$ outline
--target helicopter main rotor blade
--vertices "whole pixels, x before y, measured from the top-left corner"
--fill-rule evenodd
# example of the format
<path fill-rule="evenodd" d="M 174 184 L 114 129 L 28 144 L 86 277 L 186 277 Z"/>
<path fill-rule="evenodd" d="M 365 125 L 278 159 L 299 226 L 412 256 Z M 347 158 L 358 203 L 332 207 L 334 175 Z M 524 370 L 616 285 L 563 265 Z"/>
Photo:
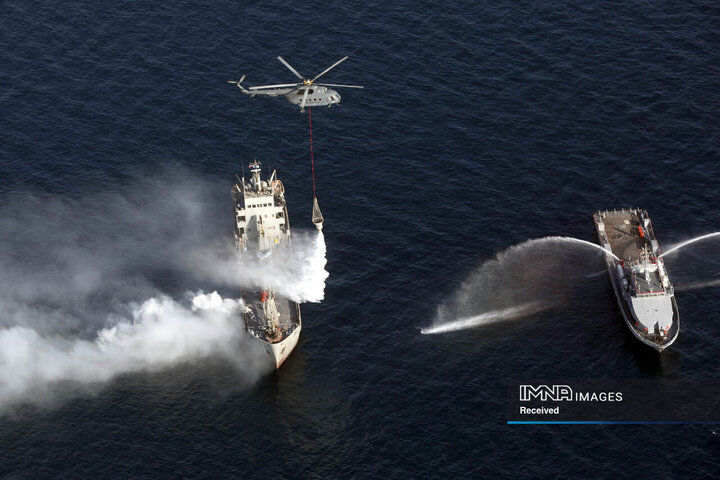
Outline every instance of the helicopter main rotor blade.
<path fill-rule="evenodd" d="M 248 87 L 248 90 L 255 90 L 271 88 L 279 88 L 292 87 L 296 87 L 300 85 L 304 85 L 301 83 L 295 83 L 291 84 L 280 84 L 270 85 L 258 86 Z"/>
<path fill-rule="evenodd" d="M 295 69 L 280 56 L 277 56 L 278 60 L 282 63 L 292 72 L 299 78 L 302 80 L 305 80 Z"/>
<path fill-rule="evenodd" d="M 303 96 L 300 107 L 302 111 L 303 110 L 304 110 L 305 105 L 307 97 L 308 97 L 309 89 L 310 88 L 305 88 Z"/>
<path fill-rule="evenodd" d="M 314 78 L 311 80 L 311 84 L 313 82 L 332 69 L 350 57 L 346 56 L 341 59 L 329 67 Z"/>
<path fill-rule="evenodd" d="M 318 83 L 315 85 L 325 86 L 336 87 L 355 88 L 365 88 L 362 86 L 352 85 L 336 84 Z"/>

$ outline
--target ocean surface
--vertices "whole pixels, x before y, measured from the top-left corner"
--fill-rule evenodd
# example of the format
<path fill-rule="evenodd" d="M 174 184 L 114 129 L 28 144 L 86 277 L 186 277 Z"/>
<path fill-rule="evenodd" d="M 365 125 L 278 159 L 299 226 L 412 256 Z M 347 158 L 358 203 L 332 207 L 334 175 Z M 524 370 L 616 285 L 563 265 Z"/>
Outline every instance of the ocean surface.
<path fill-rule="evenodd" d="M 0 397 L 0 478 L 78 478 L 711 478 L 720 472 L 720 427 L 709 425 L 506 425 L 508 382 L 542 379 L 720 379 L 719 240 L 689 246 L 665 260 L 676 290 L 682 325 L 678 341 L 661 356 L 645 350 L 626 332 L 598 251 L 564 243 L 509 247 L 556 234 L 594 242 L 593 211 L 639 205 L 649 211 L 662 247 L 720 229 L 720 8 L 716 1 L 530 2 L 254 2 L 58 2 L 6 0 L 0 18 Z M 232 243 L 230 185 L 247 161 L 256 158 L 283 178 L 294 234 L 311 234 L 312 185 L 308 117 L 281 98 L 248 98 L 226 82 L 246 74 L 248 85 L 293 82 L 295 77 L 275 58 L 280 55 L 309 78 L 347 54 L 351 58 L 323 77 L 327 82 L 365 85 L 365 90 L 342 89 L 340 106 L 312 109 L 317 195 L 324 214 L 328 277 L 322 302 L 304 304 L 301 342 L 278 373 L 267 373 L 251 361 L 251 346 L 222 315 L 198 318 L 198 302 L 232 301 L 240 295 L 221 268 L 198 268 L 198 251 Z M 420 335 L 469 290 L 478 271 L 488 286 L 500 283 L 504 309 L 520 299 L 545 306 L 526 316 L 445 334 Z M 92 356 L 98 330 L 115 339 L 119 323 L 136 334 L 147 317 L 171 328 L 127 346 L 124 356 Z M 187 330 L 198 343 L 166 342 Z M 477 316 L 495 308 L 473 304 Z"/>

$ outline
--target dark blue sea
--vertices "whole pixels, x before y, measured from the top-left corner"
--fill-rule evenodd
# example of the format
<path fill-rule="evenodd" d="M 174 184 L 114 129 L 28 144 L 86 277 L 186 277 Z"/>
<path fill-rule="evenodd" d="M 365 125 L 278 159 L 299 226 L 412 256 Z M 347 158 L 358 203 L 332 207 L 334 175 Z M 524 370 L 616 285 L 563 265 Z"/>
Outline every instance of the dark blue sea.
<path fill-rule="evenodd" d="M 445 2 L 107 2 L 6 0 L 0 16 L 0 398 L 21 390 L 0 409 L 0 478 L 172 478 L 714 478 L 720 471 L 720 425 L 508 425 L 507 388 L 512 381 L 610 379 L 714 381 L 720 378 L 719 294 L 720 242 L 712 238 L 666 258 L 680 311 L 681 333 L 675 344 L 660 356 L 642 347 L 626 332 L 599 252 L 569 245 L 507 248 L 557 234 L 594 242 L 593 211 L 638 206 L 647 209 L 662 247 L 720 229 L 720 6 L 712 0 L 580 2 L 537 1 Z M 182 317 L 189 292 L 216 292 L 226 299 L 238 298 L 238 290 L 186 267 L 190 252 L 232 242 L 232 178 L 254 157 L 283 178 L 294 232 L 311 232 L 312 185 L 308 116 L 281 98 L 249 98 L 228 82 L 246 74 L 248 85 L 292 82 L 296 78 L 275 58 L 279 55 L 310 78 L 346 54 L 351 58 L 323 77 L 327 82 L 365 85 L 364 90 L 338 89 L 344 98 L 338 107 L 312 109 L 317 196 L 324 215 L 328 278 L 322 303 L 304 303 L 301 343 L 277 373 L 259 373 L 213 345 L 160 368 L 127 367 L 89 355 L 77 378 L 66 358 L 84 358 L 77 339 L 89 341 L 150 298 L 162 298 Z M 545 291 L 553 304 L 531 315 L 444 334 L 419 334 L 466 291 L 479 274 L 485 285 L 504 284 L 503 298 L 543 302 Z M 174 349 L 149 343 L 151 354 Z"/>

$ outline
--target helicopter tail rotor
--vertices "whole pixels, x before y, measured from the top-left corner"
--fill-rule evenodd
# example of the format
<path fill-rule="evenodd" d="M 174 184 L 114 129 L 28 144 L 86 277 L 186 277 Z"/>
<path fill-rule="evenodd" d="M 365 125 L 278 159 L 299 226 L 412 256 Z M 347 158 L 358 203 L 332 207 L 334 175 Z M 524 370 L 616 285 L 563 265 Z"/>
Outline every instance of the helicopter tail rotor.
<path fill-rule="evenodd" d="M 242 88 L 242 83 L 246 77 L 246 75 L 242 75 L 242 76 L 239 81 L 228 80 L 229 85 L 230 84 L 235 84 L 243 93 L 247 94 L 251 93 L 243 87 Z"/>

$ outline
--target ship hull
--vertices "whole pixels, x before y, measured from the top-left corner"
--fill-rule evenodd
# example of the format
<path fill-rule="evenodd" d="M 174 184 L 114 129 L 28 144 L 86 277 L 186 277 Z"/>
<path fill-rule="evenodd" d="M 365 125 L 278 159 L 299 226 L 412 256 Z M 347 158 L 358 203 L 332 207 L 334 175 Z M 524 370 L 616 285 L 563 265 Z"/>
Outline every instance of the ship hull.
<path fill-rule="evenodd" d="M 633 336 L 644 345 L 660 353 L 674 343 L 678 336 L 680 328 L 679 312 L 676 301 L 671 289 L 661 298 L 669 298 L 672 317 L 670 328 L 662 335 L 649 334 L 647 328 L 642 329 L 643 323 L 636 314 L 636 310 L 631 303 L 633 298 L 626 290 L 627 286 L 621 275 L 623 265 L 628 259 L 628 244 L 616 252 L 611 243 L 606 231 L 606 223 L 601 211 L 594 215 L 594 221 L 600 245 L 607 251 L 621 255 L 622 262 L 613 257 L 609 252 L 604 255 L 613 291 L 625 324 Z M 650 236 L 650 244 L 657 248 L 657 242 L 654 237 L 652 230 L 641 230 L 641 232 L 647 231 Z M 621 210 L 611 212 L 616 215 L 629 214 L 636 214 L 640 211 Z M 645 232 L 639 237 L 645 241 Z M 626 220 L 624 224 L 630 224 Z"/>
<path fill-rule="evenodd" d="M 616 270 L 616 262 L 606 254 L 606 262 L 608 266 L 608 272 L 616 299 L 625 324 L 632 335 L 645 346 L 649 347 L 658 352 L 661 352 L 674 343 L 679 333 L 680 324 L 678 308 L 674 296 L 672 297 L 673 315 L 673 324 L 665 341 L 659 343 L 644 337 L 643 332 L 639 331 L 635 326 L 638 321 L 624 296 L 620 281 L 617 277 Z"/>
<path fill-rule="evenodd" d="M 241 295 L 247 303 L 248 309 L 243 316 L 245 328 L 254 341 L 262 343 L 265 354 L 274 365 L 277 370 L 289 356 L 297 345 L 302 328 L 302 318 L 299 304 L 277 296 L 274 300 L 282 313 L 282 317 L 289 319 L 279 324 L 280 329 L 276 330 L 282 338 L 275 338 L 267 335 L 267 318 L 260 315 L 263 306 L 257 300 L 257 292 L 251 291 L 246 291 Z M 249 315 L 250 308 L 254 310 L 256 315 Z"/>
<path fill-rule="evenodd" d="M 234 230 L 239 270 L 271 272 L 273 267 L 285 265 L 292 271 L 293 265 L 289 217 L 284 195 L 285 189 L 275 170 L 265 181 L 261 177 L 261 164 L 255 160 L 249 166 L 253 178 L 248 182 L 238 176 L 231 190 L 234 207 Z M 297 345 L 302 327 L 300 307 L 297 303 L 276 293 L 273 280 L 253 286 L 259 290 L 246 290 L 241 293 L 245 307 L 243 319 L 247 333 L 263 345 L 264 352 L 278 369 Z"/>
<path fill-rule="evenodd" d="M 277 343 L 271 344 L 265 341 L 265 351 L 271 359 L 277 370 L 289 356 L 297 345 L 302 327 L 299 325 L 288 337 Z"/>

